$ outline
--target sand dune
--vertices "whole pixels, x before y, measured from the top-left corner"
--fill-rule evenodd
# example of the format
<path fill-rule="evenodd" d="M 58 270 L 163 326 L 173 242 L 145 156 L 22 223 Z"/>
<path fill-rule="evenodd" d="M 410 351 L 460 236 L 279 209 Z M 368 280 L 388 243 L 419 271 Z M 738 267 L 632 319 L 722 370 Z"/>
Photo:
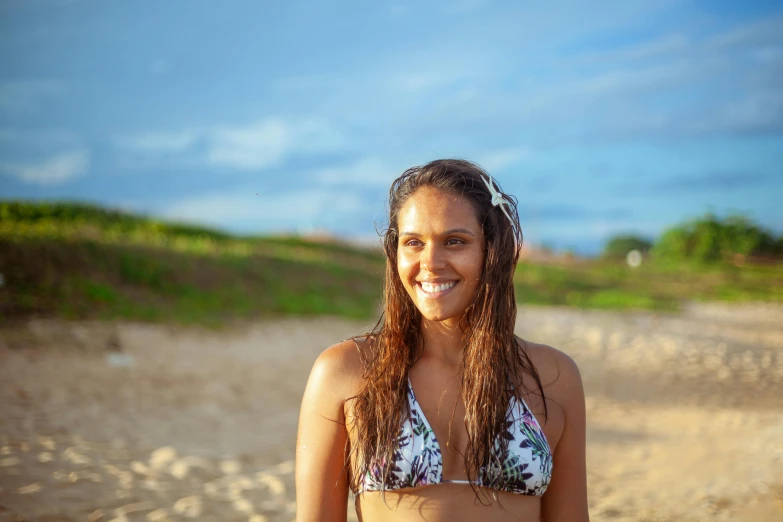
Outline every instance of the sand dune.
<path fill-rule="evenodd" d="M 293 463 L 298 406 L 312 361 L 325 346 L 367 329 L 371 325 L 331 318 L 267 320 L 221 333 L 143 324 L 69 323 L 45 320 L 0 328 L 0 404 L 0 520 L 286 520 L 294 519 Z M 588 474 L 591 520 L 605 520 L 783 520 L 783 328 L 779 324 L 783 307 L 768 305 L 735 306 L 699 304 L 675 314 L 589 312 L 554 308 L 522 308 L 517 330 L 524 338 L 562 348 L 579 363 L 585 383 L 588 413 Z M 114 336 L 134 364 L 128 367 L 107 365 L 106 351 Z"/>

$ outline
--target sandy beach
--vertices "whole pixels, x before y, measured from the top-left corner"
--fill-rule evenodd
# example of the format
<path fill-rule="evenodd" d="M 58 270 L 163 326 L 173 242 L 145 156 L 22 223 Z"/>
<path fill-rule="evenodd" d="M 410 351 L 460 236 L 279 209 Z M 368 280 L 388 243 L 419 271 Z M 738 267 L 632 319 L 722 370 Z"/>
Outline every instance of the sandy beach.
<path fill-rule="evenodd" d="M 261 321 L 222 332 L 133 323 L 91 323 L 36 320 L 0 328 L 0 521 L 129 521 L 200 520 L 289 521 L 295 518 L 293 463 L 299 403 L 312 362 L 326 346 L 368 329 L 372 324 L 332 318 L 289 318 Z M 582 371 L 587 401 L 588 483 L 591 521 L 783 521 L 783 306 L 693 304 L 678 314 L 602 312 L 555 308 L 521 308 L 516 332 L 527 339 L 552 345 L 572 355 Z"/>

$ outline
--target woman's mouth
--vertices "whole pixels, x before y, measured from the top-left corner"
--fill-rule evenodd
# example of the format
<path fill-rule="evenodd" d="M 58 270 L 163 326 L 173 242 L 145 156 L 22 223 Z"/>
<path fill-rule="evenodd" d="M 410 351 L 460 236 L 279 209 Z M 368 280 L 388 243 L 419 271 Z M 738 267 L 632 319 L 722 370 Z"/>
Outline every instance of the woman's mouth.
<path fill-rule="evenodd" d="M 438 298 L 450 292 L 459 281 L 449 281 L 440 283 L 436 283 L 420 281 L 416 283 L 419 290 L 426 298 Z"/>

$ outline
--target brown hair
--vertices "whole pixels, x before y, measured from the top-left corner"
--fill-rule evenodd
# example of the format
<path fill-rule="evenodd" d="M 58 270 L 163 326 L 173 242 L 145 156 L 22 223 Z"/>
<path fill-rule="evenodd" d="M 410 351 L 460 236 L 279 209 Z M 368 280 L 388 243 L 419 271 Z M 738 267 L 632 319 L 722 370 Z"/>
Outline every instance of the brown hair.
<path fill-rule="evenodd" d="M 408 372 L 420 355 L 423 342 L 420 329 L 421 314 L 405 290 L 397 270 L 397 254 L 399 235 L 397 220 L 402 206 L 420 188 L 429 187 L 464 197 L 472 203 L 484 233 L 484 264 L 478 289 L 474 300 L 464 313 L 464 363 L 461 381 L 461 396 L 466 408 L 465 421 L 469 440 L 464 457 L 467 475 L 475 491 L 481 469 L 497 458 L 492 449 L 498 439 L 506 452 L 508 441 L 497 435 L 501 432 L 512 394 L 518 396 L 524 372 L 533 376 L 543 399 L 543 386 L 534 366 L 514 333 L 516 306 L 513 278 L 522 242 L 516 199 L 501 192 L 511 221 L 493 201 L 486 183 L 492 178 L 480 167 L 470 161 L 445 159 L 408 169 L 392 183 L 389 198 L 389 225 L 382 236 L 386 262 L 383 290 L 383 313 L 360 351 L 364 370 L 365 386 L 354 398 L 356 447 L 351 450 L 356 456 L 356 465 L 351 476 L 351 488 L 356 492 L 370 468 L 379 465 L 383 483 L 387 483 L 401 424 L 408 412 L 407 391 Z M 499 482 L 492 487 L 501 488 Z"/>

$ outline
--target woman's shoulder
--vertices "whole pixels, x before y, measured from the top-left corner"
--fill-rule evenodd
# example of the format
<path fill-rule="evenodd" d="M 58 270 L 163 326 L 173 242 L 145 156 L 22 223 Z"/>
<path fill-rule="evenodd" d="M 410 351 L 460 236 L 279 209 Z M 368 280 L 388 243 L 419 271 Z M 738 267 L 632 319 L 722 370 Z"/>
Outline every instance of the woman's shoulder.
<path fill-rule="evenodd" d="M 311 372 L 311 380 L 315 380 L 321 386 L 334 391 L 346 399 L 356 394 L 361 386 L 362 376 L 364 372 L 362 360 L 362 355 L 371 347 L 372 340 L 366 337 L 357 337 L 348 339 L 327 347 L 316 359 Z"/>
<path fill-rule="evenodd" d="M 583 388 L 581 374 L 576 362 L 566 353 L 551 346 L 519 339 L 520 349 L 525 351 L 536 370 L 547 394 L 554 399 L 560 401 L 564 400 L 568 402 L 583 400 Z"/>

